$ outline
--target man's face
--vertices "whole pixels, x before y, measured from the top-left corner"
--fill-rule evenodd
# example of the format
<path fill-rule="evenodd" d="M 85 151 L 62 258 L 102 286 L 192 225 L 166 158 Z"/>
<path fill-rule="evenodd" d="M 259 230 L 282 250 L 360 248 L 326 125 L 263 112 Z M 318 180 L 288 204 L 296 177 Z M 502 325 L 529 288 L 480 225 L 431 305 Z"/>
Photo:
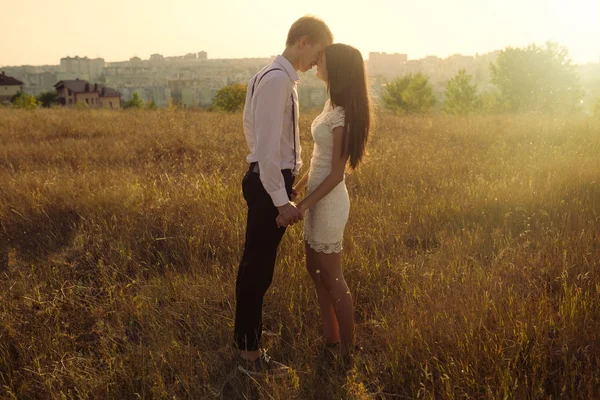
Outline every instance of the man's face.
<path fill-rule="evenodd" d="M 306 42 L 301 49 L 302 53 L 299 67 L 301 72 L 305 72 L 309 70 L 314 66 L 316 66 L 320 58 L 323 54 L 326 46 L 319 43 L 313 44 Z"/>

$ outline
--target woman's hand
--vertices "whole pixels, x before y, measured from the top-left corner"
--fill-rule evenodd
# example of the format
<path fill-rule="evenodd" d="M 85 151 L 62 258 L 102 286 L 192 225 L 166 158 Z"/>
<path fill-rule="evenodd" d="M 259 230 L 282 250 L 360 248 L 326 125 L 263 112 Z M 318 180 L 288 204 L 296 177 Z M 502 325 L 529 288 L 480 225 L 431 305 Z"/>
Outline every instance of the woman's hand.
<path fill-rule="evenodd" d="M 292 192 L 292 201 L 294 201 L 306 187 L 308 182 L 308 173 L 305 173 L 295 184 L 293 187 Z"/>
<path fill-rule="evenodd" d="M 298 209 L 301 213 L 303 217 L 307 209 L 306 205 L 301 202 L 300 203 L 296 205 Z"/>
<path fill-rule="evenodd" d="M 295 201 L 297 199 L 300 193 L 296 188 L 293 188 L 292 191 L 292 197 L 291 195 L 292 199 L 290 200 Z"/>

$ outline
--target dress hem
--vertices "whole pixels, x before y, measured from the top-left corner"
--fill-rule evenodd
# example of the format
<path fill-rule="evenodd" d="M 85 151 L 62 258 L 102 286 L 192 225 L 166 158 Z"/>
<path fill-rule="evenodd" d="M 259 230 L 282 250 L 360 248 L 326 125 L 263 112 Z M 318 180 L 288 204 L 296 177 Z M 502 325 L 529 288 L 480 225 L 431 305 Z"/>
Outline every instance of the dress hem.
<path fill-rule="evenodd" d="M 316 252 L 329 254 L 334 253 L 340 253 L 343 249 L 342 242 L 328 243 L 322 243 L 310 240 L 305 235 L 304 239 L 312 249 L 316 251 Z"/>

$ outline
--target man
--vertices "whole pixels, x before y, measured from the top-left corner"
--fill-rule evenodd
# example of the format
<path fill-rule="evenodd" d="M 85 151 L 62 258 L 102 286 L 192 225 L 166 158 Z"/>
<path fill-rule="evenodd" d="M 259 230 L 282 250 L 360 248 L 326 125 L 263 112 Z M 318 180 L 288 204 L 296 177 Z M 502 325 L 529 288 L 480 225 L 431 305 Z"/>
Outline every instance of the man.
<path fill-rule="evenodd" d="M 296 85 L 299 80 L 298 71 L 306 72 L 316 65 L 325 48 L 333 42 L 333 36 L 325 23 L 320 19 L 310 16 L 305 16 L 296 21 L 290 28 L 284 52 L 271 63 L 259 71 L 249 82 L 244 112 L 244 130 L 250 153 L 247 158 L 250 166 L 242 182 L 242 189 L 248 208 L 246 235 L 243 255 L 239 266 L 236 284 L 236 310 L 234 334 L 234 342 L 239 351 L 239 369 L 249 375 L 276 374 L 286 372 L 287 367 L 273 360 L 259 348 L 262 329 L 262 309 L 263 297 L 272 281 L 278 246 L 288 225 L 292 225 L 304 217 L 291 200 L 292 184 L 301 166 L 298 120 L 299 111 Z M 283 223 L 281 227 L 275 222 L 279 215 Z"/>

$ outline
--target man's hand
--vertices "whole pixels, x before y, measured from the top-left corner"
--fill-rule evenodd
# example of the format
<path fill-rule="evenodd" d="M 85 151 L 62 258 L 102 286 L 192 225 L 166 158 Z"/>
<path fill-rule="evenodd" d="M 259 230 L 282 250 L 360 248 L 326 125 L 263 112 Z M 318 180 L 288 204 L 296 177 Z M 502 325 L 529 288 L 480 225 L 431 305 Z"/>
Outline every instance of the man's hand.
<path fill-rule="evenodd" d="M 279 214 L 276 220 L 277 225 L 280 227 L 286 227 L 294 224 L 303 219 L 303 214 L 296 206 L 292 201 L 280 207 L 277 207 L 279 211 Z"/>

